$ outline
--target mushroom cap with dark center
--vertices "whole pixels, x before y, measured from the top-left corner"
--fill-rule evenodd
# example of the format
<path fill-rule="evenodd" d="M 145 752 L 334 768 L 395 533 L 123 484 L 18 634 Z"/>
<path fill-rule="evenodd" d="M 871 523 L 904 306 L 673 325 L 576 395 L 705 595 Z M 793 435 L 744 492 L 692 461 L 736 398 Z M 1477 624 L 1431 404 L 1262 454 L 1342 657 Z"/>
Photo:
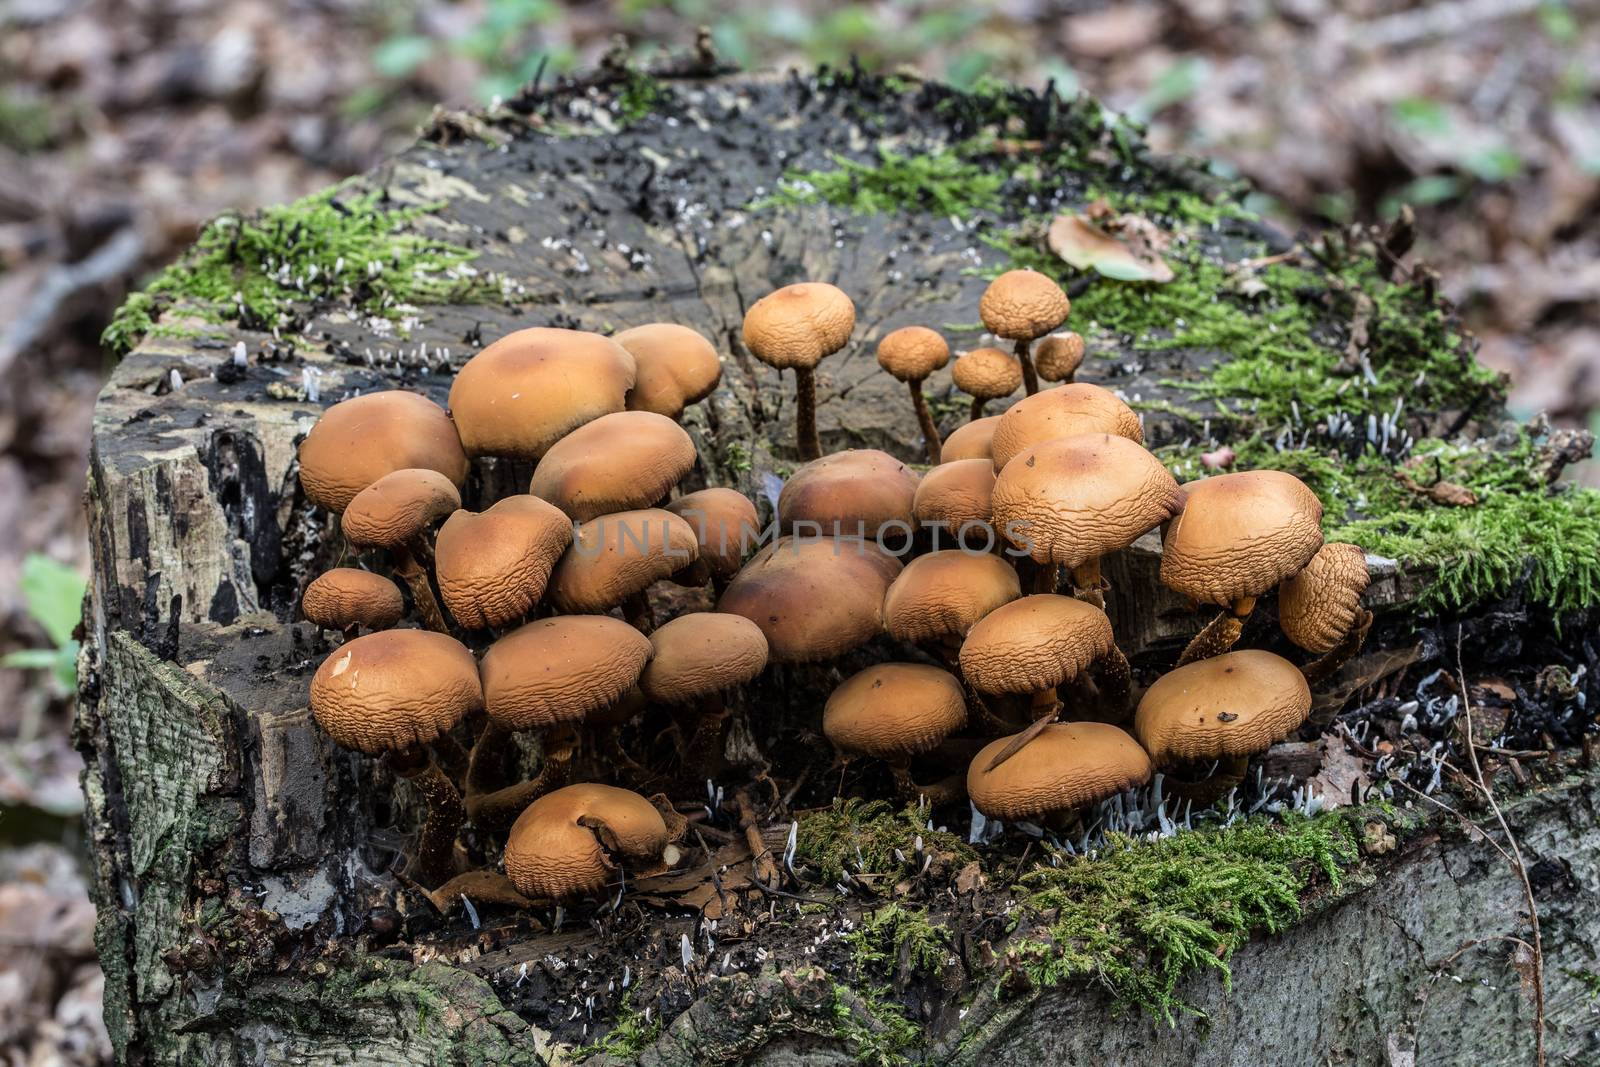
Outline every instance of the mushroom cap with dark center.
<path fill-rule="evenodd" d="M 1012 354 L 994 347 L 983 347 L 960 354 L 952 366 L 952 378 L 958 388 L 974 397 L 986 400 L 1007 397 L 1023 385 L 1022 365 Z"/>
<path fill-rule="evenodd" d="M 613 339 L 634 357 L 637 369 L 635 384 L 627 396 L 627 410 L 652 412 L 673 419 L 679 418 L 684 408 L 703 399 L 714 391 L 720 380 L 722 368 L 718 352 L 705 337 L 688 327 L 670 323 L 653 323 L 632 328 L 614 335 Z"/>
<path fill-rule="evenodd" d="M 1071 307 L 1069 297 L 1054 280 L 1040 272 L 1024 269 L 1004 272 L 992 281 L 980 299 L 979 312 L 986 329 L 997 336 L 1011 340 L 1031 341 L 1057 328 L 1068 316 Z"/>
<path fill-rule="evenodd" d="M 960 650 L 960 667 L 967 681 L 981 692 L 993 694 L 1029 694 L 1056 687 L 1075 677 L 1114 648 L 1114 639 L 1109 619 L 1103 611 L 1078 599 L 1054 594 L 1035 594 L 1011 601 L 987 614 L 971 628 Z"/>
<path fill-rule="evenodd" d="M 572 540 L 572 521 L 555 506 L 528 494 L 503 498 L 481 513 L 458 510 L 443 524 L 436 539 L 435 564 L 440 591 L 450 613 L 459 624 L 470 629 L 505 626 L 525 617 L 543 597 L 553 567 Z"/>
<path fill-rule="evenodd" d="M 862 670 L 840 684 L 827 699 L 823 715 L 823 733 L 838 751 L 894 762 L 929 752 L 966 723 L 965 693 L 959 679 L 945 670 L 924 664 L 880 663 Z"/>
<path fill-rule="evenodd" d="M 1329 543 L 1322 546 L 1304 569 L 1282 581 L 1278 596 L 1280 623 L 1285 635 L 1299 647 L 1315 653 L 1327 653 L 1337 646 L 1354 626 L 1361 607 L 1361 599 L 1371 581 L 1364 551 L 1356 545 L 1345 543 Z"/>
<path fill-rule="evenodd" d="M 1021 596 L 1020 580 L 1012 565 L 999 556 L 951 549 L 933 552 L 913 559 L 892 582 L 884 598 L 883 612 L 886 629 L 896 639 L 917 643 L 948 636 L 963 637 L 986 615 Z"/>
<path fill-rule="evenodd" d="M 741 615 L 756 623 L 767 637 L 772 662 L 817 662 L 833 659 L 865 643 L 884 631 L 881 611 L 885 591 L 902 569 L 898 560 L 871 540 L 784 537 L 764 547 L 739 571 L 722 596 L 717 610 Z"/>
<path fill-rule="evenodd" d="M 459 491 L 444 475 L 430 469 L 402 469 L 390 473 L 374 482 L 355 496 L 344 511 L 341 525 L 346 541 L 357 549 L 375 548 L 398 549 L 406 546 L 461 506 Z"/>
<path fill-rule="evenodd" d="M 490 720 L 502 729 L 519 731 L 577 723 L 617 702 L 634 685 L 653 651 L 649 640 L 630 625 L 604 615 L 550 617 L 529 623 L 495 641 L 484 654 L 481 666 L 484 706 Z"/>
<path fill-rule="evenodd" d="M 1030 447 L 1049 440 L 1082 434 L 1111 434 L 1142 444 L 1143 434 L 1138 415 L 1124 402 L 1108 390 L 1089 383 L 1070 383 L 1045 390 L 1020 400 L 1001 415 L 992 440 L 991 453 L 996 469 L 1001 469 L 1015 456 Z"/>
<path fill-rule="evenodd" d="M 465 715 L 485 705 L 476 662 L 468 648 L 450 636 L 423 630 L 397 629 L 380 631 L 348 641 L 332 653 L 316 670 L 310 686 L 310 707 L 317 722 L 340 747 L 374 755 L 430 743 L 453 728 Z"/>
<path fill-rule="evenodd" d="M 1200 602 L 1227 606 L 1236 600 L 1260 596 L 1306 565 L 1322 545 L 1321 520 L 1323 507 L 1317 496 L 1295 476 L 1279 471 L 1261 470 L 1218 475 L 1184 484 L 1184 507 L 1169 526 L 1165 538 L 1159 578 L 1169 587 Z"/>
<path fill-rule="evenodd" d="M 1002 416 L 994 415 L 969 421 L 951 432 L 944 442 L 941 451 L 942 464 L 965 459 L 977 458 L 992 459 L 992 440 Z"/>
<path fill-rule="evenodd" d="M 950 352 L 948 344 L 942 335 L 931 329 L 920 326 L 909 326 L 892 331 L 878 343 L 877 358 L 880 366 L 898 380 L 905 382 L 921 381 L 948 363 Z"/>
<path fill-rule="evenodd" d="M 402 390 L 387 390 L 354 397 L 327 408 L 299 447 L 299 479 L 309 501 L 335 512 L 343 511 L 358 492 L 392 471 L 411 468 L 435 469 L 457 486 L 464 483 L 469 465 L 455 426 L 443 409 L 423 396 Z"/>
<path fill-rule="evenodd" d="M 615 877 L 618 865 L 632 865 L 648 869 L 658 867 L 669 843 L 669 833 L 662 815 L 646 798 L 628 790 L 600 784 L 584 783 L 556 789 L 532 802 L 511 826 L 504 852 L 504 865 L 507 876 L 521 893 L 531 898 L 563 901 L 601 894 Z"/>
<path fill-rule="evenodd" d="M 685 519 L 695 531 L 699 546 L 699 562 L 705 565 L 708 573 L 722 579 L 731 578 L 742 566 L 747 548 L 757 543 L 761 530 L 755 505 L 741 493 L 729 488 L 715 487 L 685 494 L 664 505 L 665 509 Z"/>
<path fill-rule="evenodd" d="M 993 518 L 998 531 L 1040 563 L 1055 563 L 1075 567 L 1132 544 L 1141 535 L 1175 515 L 1182 498 L 1177 483 L 1161 462 L 1143 447 L 1122 437 L 1106 434 L 1083 434 L 1036 444 L 1013 458 L 1001 471 L 993 491 Z"/>
<path fill-rule="evenodd" d="M 781 489 L 777 504 L 778 519 L 783 533 L 874 538 L 900 525 L 902 534 L 911 531 L 914 520 L 912 506 L 919 479 L 916 472 L 896 458 L 876 449 L 843 450 L 808 462 L 793 473 Z"/>
<path fill-rule="evenodd" d="M 986 769 L 1012 739 L 1008 736 L 994 740 L 976 755 L 968 768 L 967 785 L 970 801 L 987 817 L 1011 821 L 1033 820 L 1085 807 L 1147 782 L 1154 772 L 1150 758 L 1135 740 L 1117 726 L 1096 722 L 1052 723 L 997 768 Z"/>
<path fill-rule="evenodd" d="M 393 581 L 383 576 L 355 568 L 334 568 L 320 575 L 308 585 L 302 596 L 301 607 L 305 618 L 318 626 L 342 630 L 351 626 L 360 626 L 373 630 L 392 628 L 404 616 L 404 602 L 400 591 Z"/>
<path fill-rule="evenodd" d="M 847 343 L 855 325 L 855 308 L 849 297 L 834 285 L 817 282 L 802 282 L 783 287 L 759 299 L 746 313 L 743 323 L 743 342 L 760 361 L 780 370 L 798 367 L 814 367 L 823 358 L 836 352 Z"/>
<path fill-rule="evenodd" d="M 529 491 L 581 521 L 629 509 L 655 506 L 694 466 L 697 456 L 691 437 L 673 419 L 648 411 L 628 411 L 604 415 L 576 429 L 551 446 L 536 465 Z"/>
<path fill-rule="evenodd" d="M 1059 382 L 1064 381 L 1074 375 L 1082 364 L 1085 352 L 1085 341 L 1081 335 L 1072 331 L 1064 331 L 1043 337 L 1035 347 L 1032 354 L 1039 377 L 1046 381 Z"/>
<path fill-rule="evenodd" d="M 636 368 L 633 356 L 614 340 L 584 331 L 539 327 L 512 332 L 471 357 L 456 375 L 449 394 L 450 409 L 468 454 L 538 460 L 551 445 L 587 421 L 625 409 L 627 392 L 635 385 Z"/>
<path fill-rule="evenodd" d="M 743 616 L 717 612 L 693 612 L 676 617 L 654 631 L 649 639 L 655 651 L 640 680 L 641 689 L 653 700 L 668 704 L 690 703 L 750 682 L 764 671 L 768 657 L 768 644 L 760 628 Z"/>
<path fill-rule="evenodd" d="M 1243 649 L 1196 661 L 1163 675 L 1146 691 L 1135 714 L 1134 733 L 1158 765 L 1248 756 L 1263 752 L 1301 726 L 1309 714 L 1312 697 L 1305 677 L 1292 663 L 1270 652 Z"/>
<path fill-rule="evenodd" d="M 665 510 L 651 508 L 605 515 L 579 525 L 574 539 L 554 568 L 547 590 L 551 603 L 562 613 L 603 613 L 654 583 L 695 562 L 699 547 L 694 531 L 685 520 Z"/>
<path fill-rule="evenodd" d="M 941 523 L 943 533 L 956 534 L 966 523 L 989 524 L 993 513 L 992 497 L 996 476 L 992 463 L 987 458 L 973 458 L 945 462 L 928 470 L 917 486 L 912 505 L 913 517 L 923 526 Z"/>

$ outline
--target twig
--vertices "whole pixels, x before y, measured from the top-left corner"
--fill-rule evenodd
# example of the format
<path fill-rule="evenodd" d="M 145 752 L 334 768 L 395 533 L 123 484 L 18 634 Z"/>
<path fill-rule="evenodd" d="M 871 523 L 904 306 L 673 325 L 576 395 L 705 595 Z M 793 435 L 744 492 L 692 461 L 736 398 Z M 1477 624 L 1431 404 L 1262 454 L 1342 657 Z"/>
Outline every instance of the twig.
<path fill-rule="evenodd" d="M 735 794 L 734 802 L 746 840 L 751 848 L 755 882 L 764 888 L 775 887 L 778 883 L 780 876 L 770 849 L 765 843 L 752 805 L 746 792 L 742 789 Z"/>

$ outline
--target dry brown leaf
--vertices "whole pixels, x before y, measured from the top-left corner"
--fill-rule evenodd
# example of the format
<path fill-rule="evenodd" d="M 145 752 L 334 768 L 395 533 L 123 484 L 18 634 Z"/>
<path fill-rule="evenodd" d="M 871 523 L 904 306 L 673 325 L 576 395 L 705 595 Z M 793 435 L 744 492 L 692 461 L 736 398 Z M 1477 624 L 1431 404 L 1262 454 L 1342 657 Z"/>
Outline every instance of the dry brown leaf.
<path fill-rule="evenodd" d="M 1046 235 L 1049 249 L 1070 265 L 1081 270 L 1093 270 L 1105 277 L 1116 280 L 1164 283 L 1172 281 L 1174 274 L 1171 269 L 1151 247 L 1148 235 L 1141 235 L 1136 241 L 1125 242 L 1077 215 L 1063 213 L 1053 220 Z"/>

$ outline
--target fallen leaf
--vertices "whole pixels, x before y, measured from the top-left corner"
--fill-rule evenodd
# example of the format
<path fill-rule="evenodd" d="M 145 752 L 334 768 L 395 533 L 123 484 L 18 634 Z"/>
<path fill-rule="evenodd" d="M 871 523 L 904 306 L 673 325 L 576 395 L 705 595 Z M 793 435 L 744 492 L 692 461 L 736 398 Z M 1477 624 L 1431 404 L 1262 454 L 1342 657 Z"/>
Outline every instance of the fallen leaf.
<path fill-rule="evenodd" d="M 1155 252 L 1145 248 L 1139 250 L 1076 215 L 1062 213 L 1051 222 L 1046 241 L 1051 251 L 1070 265 L 1081 270 L 1093 270 L 1105 277 L 1123 281 L 1170 282 L 1174 277 L 1172 270 Z"/>
<path fill-rule="evenodd" d="M 1322 742 L 1322 765 L 1318 773 L 1309 780 L 1309 784 L 1315 793 L 1322 797 L 1327 807 L 1334 808 L 1350 805 L 1352 799 L 1353 787 L 1359 785 L 1363 797 L 1371 785 L 1366 760 L 1350 751 L 1341 738 L 1325 737 Z"/>

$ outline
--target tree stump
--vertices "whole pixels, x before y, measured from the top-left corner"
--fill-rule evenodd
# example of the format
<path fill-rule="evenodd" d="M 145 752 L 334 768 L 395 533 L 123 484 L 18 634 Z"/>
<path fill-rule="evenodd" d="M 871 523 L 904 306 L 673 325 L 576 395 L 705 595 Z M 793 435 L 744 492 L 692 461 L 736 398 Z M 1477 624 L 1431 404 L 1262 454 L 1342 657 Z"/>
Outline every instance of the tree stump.
<path fill-rule="evenodd" d="M 1277 296 L 1257 280 L 1291 246 L 1238 208 L 1238 194 L 1199 163 L 1159 159 L 1093 102 L 1008 89 L 977 94 L 848 72 L 766 78 L 730 76 L 701 61 L 650 74 L 620 69 L 524 94 L 487 114 L 437 114 L 416 146 L 376 170 L 300 205 L 214 224 L 191 255 L 125 308 L 107 339 L 125 352 L 96 408 L 88 501 L 94 553 L 79 723 L 110 1031 L 128 1063 L 542 1063 L 602 1037 L 624 1011 L 645 1033 L 596 1056 L 651 1064 L 842 1063 L 872 1055 L 885 1026 L 870 997 L 823 972 L 843 964 L 795 912 L 796 933 L 761 957 L 730 928 L 710 954 L 698 906 L 654 909 L 646 923 L 492 913 L 438 917 L 390 873 L 419 801 L 376 766 L 334 748 L 307 713 L 307 685 L 327 646 L 296 614 L 300 589 L 343 552 L 336 528 L 299 493 L 294 449 L 325 405 L 365 390 L 403 386 L 444 401 L 451 374 L 482 344 L 523 325 L 560 325 L 607 332 L 652 320 L 699 329 L 726 354 L 722 387 L 684 417 L 703 459 L 690 485 L 730 485 L 767 501 L 793 466 L 794 390 L 741 346 L 742 310 L 768 290 L 801 279 L 831 280 L 857 301 L 856 341 L 820 369 L 818 419 L 825 449 L 877 447 L 918 462 L 921 436 L 903 385 L 879 370 L 872 347 L 892 327 L 925 323 L 972 347 L 984 275 L 1016 263 L 1048 263 L 1040 220 L 1105 199 L 1113 212 L 1154 221 L 1158 246 L 1235 287 L 1215 294 L 1275 333 L 1287 302 L 1317 311 L 1312 336 L 1360 395 L 1364 376 L 1432 361 L 1387 437 L 1499 434 L 1496 392 L 1422 279 L 1396 295 L 1380 236 L 1325 244 Z M 902 998 L 920 1035 L 902 1054 L 939 1062 L 1524 1064 L 1530 1008 L 1495 942 L 1451 957 L 1465 941 L 1521 930 L 1519 889 L 1490 848 L 1432 817 L 1309 903 L 1303 921 L 1236 954 L 1231 992 L 1214 971 L 1185 981 L 1183 997 L 1206 1021 L 1111 1013 L 1108 993 L 1089 983 L 1022 989 L 964 961 Z M 1578 768 L 1515 803 L 1510 814 L 1538 871 L 1553 1052 L 1584 1060 L 1598 1040 L 1584 976 L 1600 937 L 1600 850 L 1594 774 Z M 1183 344 L 1183 323 L 1155 332 L 1100 323 L 1083 376 L 1118 390 L 1146 414 L 1148 442 L 1193 465 L 1189 444 L 1271 438 L 1262 393 L 1194 391 L 1244 354 L 1246 336 Z M 1137 664 L 1163 666 L 1205 619 L 1154 581 L 1160 540 L 1149 538 L 1106 565 L 1119 637 Z M 1374 557 L 1375 648 L 1413 645 L 1437 611 L 1438 561 Z M 763 698 L 775 722 L 812 720 L 836 674 L 787 677 Z M 1539 667 L 1587 641 L 1581 616 L 1499 652 Z M 1521 585 L 1452 608 L 1454 615 L 1523 626 Z M 1163 291 L 1076 275 L 1074 300 L 1151 302 Z M 945 370 L 925 385 L 946 435 L 966 417 Z M 526 484 L 526 469 L 479 463 L 468 497 Z M 1382 328 L 1435 347 L 1407 352 L 1372 342 Z M 839 895 L 823 916 L 861 915 L 863 899 Z M 1338 475 L 1360 452 L 1324 443 Z M 1366 270 L 1387 295 L 1370 297 L 1348 279 Z M 1269 610 L 1245 643 L 1271 643 Z"/>

